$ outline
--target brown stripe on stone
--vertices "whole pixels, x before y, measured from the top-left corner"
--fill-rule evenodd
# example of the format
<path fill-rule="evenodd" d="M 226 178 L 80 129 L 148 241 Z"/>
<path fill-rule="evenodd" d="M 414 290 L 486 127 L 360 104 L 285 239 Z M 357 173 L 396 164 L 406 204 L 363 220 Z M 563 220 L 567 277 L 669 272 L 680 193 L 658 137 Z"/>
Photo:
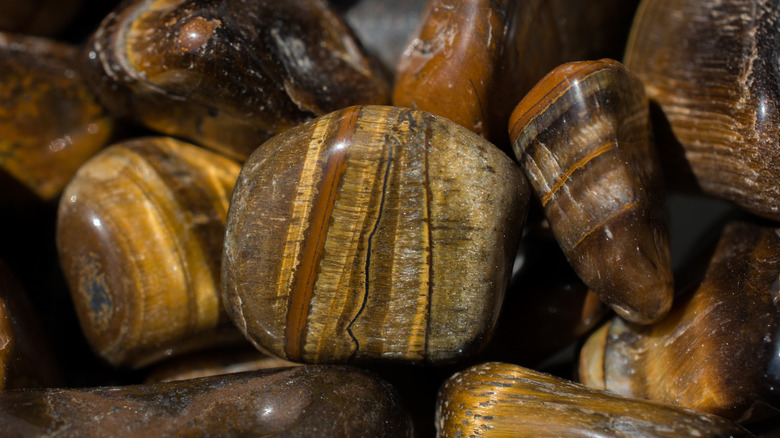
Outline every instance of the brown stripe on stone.
<path fill-rule="evenodd" d="M 565 103 L 574 99 L 568 94 L 575 85 L 584 83 L 589 81 L 591 77 L 597 77 L 603 71 L 616 69 L 612 62 L 601 62 L 584 65 L 573 63 L 553 71 L 543 78 L 521 101 L 510 116 L 510 139 L 517 151 L 518 146 L 524 150 L 528 142 L 525 131 L 533 126 L 538 130 L 545 129 L 550 122 L 556 119 L 571 107 Z M 540 124 L 536 122 L 541 116 L 545 121 Z M 571 77 L 578 77 L 577 81 L 571 81 Z M 581 100 L 577 98 L 573 101 L 577 104 Z M 591 93 L 595 90 L 585 90 Z"/>
<path fill-rule="evenodd" d="M 567 168 L 558 178 L 550 189 L 541 199 L 542 206 L 545 207 L 558 190 L 566 183 L 571 175 L 576 171 L 583 168 L 595 158 L 609 151 L 613 150 L 616 146 L 616 142 L 607 142 L 590 152 Z"/>
<path fill-rule="evenodd" d="M 306 336 L 307 322 L 312 296 L 318 273 L 318 267 L 323 251 L 329 225 L 341 180 L 346 170 L 348 149 L 357 125 L 357 120 L 361 106 L 347 108 L 338 122 L 333 139 L 326 142 L 329 146 L 327 159 L 310 214 L 309 226 L 305 234 L 298 267 L 294 275 L 286 326 L 286 342 L 285 351 L 289 359 L 299 362 L 302 358 Z"/>

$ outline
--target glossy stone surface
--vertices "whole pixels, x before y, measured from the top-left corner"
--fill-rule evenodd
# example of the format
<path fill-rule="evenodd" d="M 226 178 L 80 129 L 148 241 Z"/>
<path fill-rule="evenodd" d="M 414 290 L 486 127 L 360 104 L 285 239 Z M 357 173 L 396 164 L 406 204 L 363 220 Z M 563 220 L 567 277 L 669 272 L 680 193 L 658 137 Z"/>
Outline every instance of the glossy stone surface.
<path fill-rule="evenodd" d="M 454 0 L 429 0 L 422 16 L 420 25 L 410 39 L 409 45 L 398 63 L 393 94 L 393 105 L 409 107 L 430 112 L 447 118 L 486 138 L 500 147 L 508 146 L 506 127 L 512 109 L 531 88 L 550 70 L 563 62 L 622 56 L 623 44 L 637 0 L 597 0 L 585 2 L 578 0 L 517 1 L 501 0 L 458 1 Z"/>
<path fill-rule="evenodd" d="M 510 274 L 530 192 L 519 168 L 497 148 L 459 125 L 427 113 L 394 107 L 360 106 L 341 110 L 292 129 L 268 141 L 252 155 L 243 168 L 236 184 L 228 217 L 223 264 L 223 294 L 233 322 L 259 347 L 288 360 L 310 362 L 395 361 L 411 363 L 450 362 L 478 350 L 487 340 L 493 328 Z"/>
<path fill-rule="evenodd" d="M 713 415 L 641 400 L 625 398 L 605 391 L 597 391 L 563 379 L 514 365 L 494 362 L 474 366 L 454 375 L 442 386 L 437 403 L 437 432 L 440 437 L 466 436 L 473 437 L 525 437 L 554 436 L 579 437 L 613 437 L 617 436 L 646 437 L 714 436 L 723 437 L 752 436 L 745 430 L 731 422 Z"/>
<path fill-rule="evenodd" d="M 83 331 L 96 353 L 115 365 L 142 365 L 179 351 L 214 342 L 214 337 L 237 338 L 222 308 L 219 281 L 224 226 L 230 195 L 240 168 L 238 163 L 198 147 L 167 137 L 148 137 L 121 142 L 110 147 L 81 167 L 61 197 L 57 221 L 57 245 L 61 263 Z"/>
<path fill-rule="evenodd" d="M 649 399 L 713 413 L 740 421 L 748 419 L 756 409 L 764 416 L 762 404 L 776 405 L 780 365 L 778 361 L 778 323 L 780 319 L 778 284 L 780 269 L 780 229 L 746 222 L 731 222 L 724 230 L 701 284 L 693 294 L 679 298 L 666 318 L 651 326 L 639 327 L 615 318 L 594 333 L 583 348 L 580 359 L 580 380 L 588 386 L 630 396 Z"/>
<path fill-rule="evenodd" d="M 49 201 L 59 194 L 80 165 L 93 155 L 108 142 L 114 123 L 78 72 L 76 64 L 78 53 L 77 47 L 47 39 L 0 33 L 0 172 L 6 173 L 39 198 Z M 0 195 L 0 199 L 19 195 L 6 192 Z"/>
<path fill-rule="evenodd" d="M 780 89 L 777 78 L 778 40 L 780 36 L 780 5 L 774 2 L 747 0 L 644 0 L 638 11 L 626 52 L 625 64 L 645 82 L 649 98 L 657 108 L 654 121 L 667 175 L 676 187 L 699 191 L 733 202 L 752 213 L 780 221 L 780 149 L 777 142 L 780 137 Z"/>
<path fill-rule="evenodd" d="M 591 290 L 623 317 L 636 323 L 650 323 L 663 317 L 671 306 L 673 295 L 673 281 L 664 213 L 664 195 L 661 169 L 651 138 L 647 102 L 641 83 L 617 61 L 605 60 L 564 64 L 552 71 L 529 92 L 512 113 L 509 126 L 515 154 L 542 205 L 553 232 L 570 263 Z"/>
<path fill-rule="evenodd" d="M 344 367 L 310 366 L 277 369 L 176 382 L 130 386 L 75 389 L 51 389 L 32 391 L 0 391 L 0 421 L 3 425 L 3 433 L 9 436 L 45 436 L 74 437 L 111 435 L 119 437 L 242 436 L 277 436 L 412 437 L 412 429 L 409 417 L 390 386 L 365 371 Z"/>
<path fill-rule="evenodd" d="M 242 161 L 270 136 L 317 116 L 349 105 L 366 103 L 385 104 L 389 99 L 389 85 L 376 66 L 365 54 L 349 28 L 324 0 L 303 0 L 283 2 L 255 2 L 244 0 L 139 0 L 125 3 L 106 17 L 91 39 L 84 55 L 87 72 L 102 101 L 115 113 L 131 117 L 148 127 L 163 133 L 183 137 Z"/>

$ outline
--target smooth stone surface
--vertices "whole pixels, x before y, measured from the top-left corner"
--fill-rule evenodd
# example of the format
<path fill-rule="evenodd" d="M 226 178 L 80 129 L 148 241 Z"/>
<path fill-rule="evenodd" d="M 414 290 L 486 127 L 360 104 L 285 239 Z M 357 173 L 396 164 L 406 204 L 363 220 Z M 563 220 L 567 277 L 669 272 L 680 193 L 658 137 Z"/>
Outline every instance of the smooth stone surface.
<path fill-rule="evenodd" d="M 502 149 L 510 150 L 506 127 L 513 108 L 522 98 L 548 71 L 565 62 L 621 56 L 637 0 L 555 0 L 533 1 L 490 0 L 468 1 L 446 0 L 429 0 L 422 15 L 420 25 L 410 37 L 408 46 L 398 62 L 392 99 L 393 105 L 423 110 L 449 119 L 484 137 Z"/>
<path fill-rule="evenodd" d="M 81 164 L 95 154 L 109 141 L 115 122 L 100 104 L 77 69 L 78 47 L 47 39 L 0 33 L 0 172 L 4 172 L 42 200 L 53 200 L 62 190 Z M 0 194 L 0 205 L 4 199 L 23 196 L 10 192 L 12 186 L 4 184 L 7 190 Z"/>
<path fill-rule="evenodd" d="M 739 421 L 748 420 L 753 414 L 764 415 L 764 405 L 778 406 L 777 390 L 780 379 L 780 361 L 778 357 L 778 323 L 780 319 L 778 280 L 780 273 L 780 228 L 746 222 L 731 222 L 723 231 L 700 286 L 693 293 L 679 298 L 666 318 L 650 326 L 635 326 L 617 317 L 608 322 L 590 337 L 581 352 L 579 377 L 588 386 L 629 396 L 649 399 L 709 412 Z"/>
<path fill-rule="evenodd" d="M 669 310 L 673 297 L 673 281 L 665 217 L 663 178 L 660 165 L 651 137 L 647 102 L 641 82 L 616 61 L 605 59 L 564 64 L 551 72 L 534 87 L 518 105 L 511 116 L 509 128 L 515 154 L 543 208 L 553 233 L 569 261 L 588 287 L 621 316 L 633 322 L 647 324 L 661 319 Z"/>
<path fill-rule="evenodd" d="M 544 436 L 589 437 L 678 437 L 682 436 L 717 437 L 752 436 L 746 430 L 727 420 L 713 415 L 636 399 L 625 398 L 606 391 L 597 391 L 563 379 L 514 365 L 494 362 L 474 366 L 454 375 L 443 385 L 438 397 L 436 422 L 438 437 L 468 436 L 473 437 L 540 437 Z"/>
<path fill-rule="evenodd" d="M 268 141 L 252 155 L 243 168 L 236 185 L 228 217 L 223 264 L 223 291 L 227 308 L 235 324 L 260 348 L 295 362 L 395 361 L 417 363 L 451 362 L 480 349 L 492 332 L 510 275 L 530 193 L 520 170 L 506 155 L 485 140 L 450 121 L 422 112 L 392 107 L 362 106 L 342 110 L 292 129 Z"/>
<path fill-rule="evenodd" d="M 238 163 L 202 148 L 167 137 L 146 137 L 118 143 L 105 150 L 81 167 L 64 192 L 60 202 L 57 221 L 57 246 L 61 263 L 84 334 L 97 354 L 115 365 L 141 366 L 178 352 L 240 338 L 224 312 L 221 300 L 219 275 L 225 223 L 230 195 L 240 168 Z"/>
<path fill-rule="evenodd" d="M 42 436 L 77 437 L 110 435 L 117 437 L 150 437 L 212 436 L 217 437 L 250 436 L 318 437 L 327 436 L 360 437 L 411 437 L 413 432 L 410 419 L 392 387 L 365 371 L 349 367 L 309 366 L 276 369 L 175 382 L 131 386 L 76 389 L 54 389 L 0 392 L 0 419 L 5 437 Z"/>
<path fill-rule="evenodd" d="M 137 0 L 124 3 L 107 16 L 91 38 L 83 56 L 86 71 L 101 100 L 116 114 L 127 116 L 156 131 L 184 138 L 242 161 L 269 137 L 314 117 L 354 104 L 386 104 L 389 100 L 389 84 L 374 62 L 368 57 L 343 19 L 323 0 L 304 0 L 288 2 L 258 2 L 243 0 Z"/>

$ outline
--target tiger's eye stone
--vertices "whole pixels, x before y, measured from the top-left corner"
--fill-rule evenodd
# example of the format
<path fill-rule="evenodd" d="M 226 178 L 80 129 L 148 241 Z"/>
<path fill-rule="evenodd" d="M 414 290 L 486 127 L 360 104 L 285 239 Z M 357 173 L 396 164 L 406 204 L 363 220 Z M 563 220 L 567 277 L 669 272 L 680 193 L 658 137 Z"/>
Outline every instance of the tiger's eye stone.
<path fill-rule="evenodd" d="M 639 7 L 626 51 L 625 65 L 642 79 L 652 102 L 657 105 L 656 135 L 667 175 L 675 188 L 697 191 L 733 202 L 752 213 L 775 220 L 780 220 L 780 162 L 780 89 L 778 75 L 780 5 L 775 2 L 748 0 L 646 0 Z"/>
<path fill-rule="evenodd" d="M 564 62 L 620 56 L 637 0 L 548 0 L 540 1 L 484 0 L 470 1 L 448 0 L 429 0 L 422 16 L 420 25 L 398 63 L 392 99 L 393 105 L 411 107 L 445 117 L 471 130 L 503 148 L 509 144 L 506 128 L 513 107 L 551 69 Z"/>
<path fill-rule="evenodd" d="M 113 130 L 114 121 L 99 103 L 75 67 L 79 49 L 73 46 L 47 39 L 0 33 L 0 172 L 5 172 L 39 198 L 49 200 L 57 196 L 80 166 L 106 144 Z M 14 195 L 6 192 L 0 198 Z"/>
<path fill-rule="evenodd" d="M 228 216 L 223 263 L 223 294 L 233 321 L 258 347 L 295 362 L 397 361 L 416 363 L 437 363 L 453 361 L 480 348 L 491 334 L 510 275 L 529 195 L 521 170 L 497 148 L 459 125 L 424 112 L 393 107 L 357 106 L 332 113 L 270 139 L 251 156 L 239 175 Z"/>
<path fill-rule="evenodd" d="M 131 117 L 150 128 L 166 134 L 185 138 L 242 161 L 270 136 L 317 116 L 354 104 L 386 104 L 389 100 L 389 85 L 375 63 L 366 56 L 351 30 L 324 0 L 304 0 L 277 2 L 237 0 L 138 0 L 125 3 L 106 17 L 91 39 L 84 56 L 86 70 L 102 101 L 115 113 Z"/>
<path fill-rule="evenodd" d="M 140 366 L 171 354 L 216 342 L 216 338 L 239 338 L 222 309 L 219 280 L 224 227 L 230 195 L 240 168 L 237 162 L 169 137 L 135 139 L 113 145 L 82 166 L 64 192 L 60 202 L 57 221 L 57 245 L 63 270 L 85 335 L 95 351 L 112 364 Z"/>
<path fill-rule="evenodd" d="M 591 437 L 639 436 L 644 437 L 678 437 L 682 436 L 719 437 L 751 436 L 749 432 L 728 420 L 713 415 L 646 401 L 626 398 L 604 391 L 597 391 L 563 379 L 507 363 L 492 362 L 474 366 L 452 376 L 442 387 L 437 401 L 436 422 L 438 437 L 468 436 L 473 437 L 535 437 L 546 436 Z"/>
<path fill-rule="evenodd" d="M 733 222 L 724 229 L 701 285 L 693 294 L 680 298 L 666 318 L 651 326 L 634 326 L 616 317 L 592 335 L 581 352 L 580 363 L 580 380 L 588 386 L 629 396 L 650 399 L 708 412 L 741 421 L 748 419 L 754 409 L 765 403 L 777 406 L 777 389 L 780 382 L 780 349 L 778 342 L 780 315 L 778 277 L 780 273 L 780 229 L 746 222 Z"/>
<path fill-rule="evenodd" d="M 240 436 L 283 436 L 296 437 L 323 436 L 356 437 L 412 437 L 411 419 L 391 386 L 365 371 L 347 367 L 321 366 L 305 366 L 226 375 L 185 381 L 131 386 L 75 389 L 54 389 L 0 392 L 0 421 L 6 436 L 42 436 L 75 437 L 112 435 L 125 437 Z"/>
<path fill-rule="evenodd" d="M 605 60 L 564 64 L 552 71 L 529 92 L 512 113 L 509 126 L 515 154 L 542 205 L 553 232 L 568 260 L 589 288 L 623 317 L 636 323 L 650 323 L 663 317 L 671 306 L 673 295 L 673 280 L 664 214 L 664 197 L 662 175 L 654 146 L 651 141 L 647 101 L 641 83 L 617 61 Z"/>
<path fill-rule="evenodd" d="M 18 280 L 4 262 L 0 259 L 0 390 L 53 386 L 61 383 L 60 373 L 52 350 L 33 308 L 28 300 L 24 290 Z"/>

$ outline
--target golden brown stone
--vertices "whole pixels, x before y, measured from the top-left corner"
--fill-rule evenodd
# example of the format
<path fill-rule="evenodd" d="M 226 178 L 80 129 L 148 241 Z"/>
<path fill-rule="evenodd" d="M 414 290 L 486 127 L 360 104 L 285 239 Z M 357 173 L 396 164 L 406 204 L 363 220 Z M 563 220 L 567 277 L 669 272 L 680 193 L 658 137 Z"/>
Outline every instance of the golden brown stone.
<path fill-rule="evenodd" d="M 236 337 L 222 308 L 219 281 L 224 225 L 230 195 L 240 168 L 238 163 L 203 149 L 171 138 L 158 137 L 131 140 L 113 145 L 81 167 L 61 197 L 57 226 L 57 243 L 61 262 L 84 333 L 95 351 L 111 363 L 138 366 L 179 351 L 214 342 L 214 337 Z"/>
<path fill-rule="evenodd" d="M 664 195 L 660 165 L 651 139 L 647 103 L 641 83 L 617 61 L 605 60 L 564 64 L 552 71 L 533 88 L 517 106 L 510 119 L 510 134 L 516 156 L 540 201 L 555 236 L 571 264 L 591 290 L 623 317 L 638 323 L 650 323 L 664 316 L 673 302 L 673 282 L 664 212 Z"/>
<path fill-rule="evenodd" d="M 513 106 L 551 69 L 564 62 L 622 55 L 625 37 L 637 0 L 536 0 L 530 1 L 490 0 L 468 1 L 446 0 L 430 0 L 422 16 L 419 28 L 412 36 L 408 47 L 398 63 L 393 95 L 393 105 L 410 107 L 445 117 L 486 138 L 500 147 L 508 145 L 506 128 Z"/>
<path fill-rule="evenodd" d="M 744 422 L 763 403 L 776 404 L 779 364 L 777 335 L 780 318 L 778 287 L 780 270 L 780 229 L 743 222 L 733 222 L 725 228 L 701 285 L 694 293 L 678 299 L 667 317 L 652 326 L 634 326 L 616 317 L 592 335 L 581 352 L 580 363 L 580 380 L 588 386 L 634 397 L 645 398 L 708 412 Z"/>
<path fill-rule="evenodd" d="M 423 112 L 392 107 L 362 106 L 336 112 L 290 130 L 264 143 L 245 164 L 235 188 L 228 218 L 223 265 L 223 294 L 233 321 L 259 347 L 289 360 L 310 362 L 391 361 L 440 363 L 457 359 L 480 348 L 491 334 L 511 271 L 529 193 L 520 169 L 497 148 L 459 125 Z"/>
<path fill-rule="evenodd" d="M 639 436 L 643 437 L 718 436 L 751 436 L 748 432 L 730 421 L 713 415 L 641 400 L 626 398 L 604 391 L 597 391 L 563 379 L 514 365 L 503 363 L 487 363 L 466 369 L 450 378 L 442 387 L 437 403 L 436 424 L 439 437 L 467 436 L 472 437 L 538 437 L 542 436 L 591 437 Z"/>

